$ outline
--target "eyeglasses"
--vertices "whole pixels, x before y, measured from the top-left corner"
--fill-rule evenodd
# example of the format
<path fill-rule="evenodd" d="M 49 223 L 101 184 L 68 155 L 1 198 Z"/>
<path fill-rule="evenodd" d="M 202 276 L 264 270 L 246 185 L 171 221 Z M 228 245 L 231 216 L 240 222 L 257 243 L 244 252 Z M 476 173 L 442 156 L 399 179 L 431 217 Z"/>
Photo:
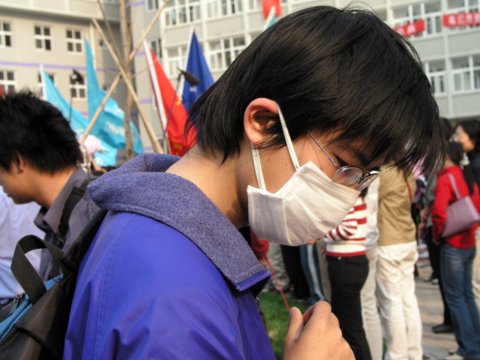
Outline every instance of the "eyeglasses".
<path fill-rule="evenodd" d="M 360 191 L 364 189 L 372 183 L 379 175 L 379 171 L 373 170 L 364 175 L 363 171 L 360 168 L 351 166 L 340 166 L 337 162 L 326 150 L 322 145 L 321 146 L 309 131 L 308 134 L 314 142 L 317 145 L 330 161 L 337 169 L 333 178 L 333 181 L 337 183 L 345 186 L 354 188 Z"/>

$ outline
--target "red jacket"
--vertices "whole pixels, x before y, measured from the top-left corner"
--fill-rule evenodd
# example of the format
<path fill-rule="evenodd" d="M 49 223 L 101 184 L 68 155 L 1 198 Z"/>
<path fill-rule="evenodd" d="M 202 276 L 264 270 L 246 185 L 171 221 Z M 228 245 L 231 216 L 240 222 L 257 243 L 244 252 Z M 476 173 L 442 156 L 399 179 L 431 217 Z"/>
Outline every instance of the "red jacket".
<path fill-rule="evenodd" d="M 457 200 L 455 193 L 448 174 L 453 175 L 458 191 L 462 197 L 470 194 L 469 193 L 468 187 L 463 175 L 462 169 L 458 166 L 451 166 L 437 173 L 437 184 L 435 190 L 435 196 L 431 211 L 433 226 L 433 235 L 435 239 L 440 240 L 441 235 L 446 223 L 448 205 Z M 478 225 L 448 238 L 445 241 L 452 247 L 463 249 L 470 249 L 475 247 L 475 235 Z M 477 185 L 474 183 L 474 191 L 471 197 L 478 211 L 480 211 L 480 197 Z"/>

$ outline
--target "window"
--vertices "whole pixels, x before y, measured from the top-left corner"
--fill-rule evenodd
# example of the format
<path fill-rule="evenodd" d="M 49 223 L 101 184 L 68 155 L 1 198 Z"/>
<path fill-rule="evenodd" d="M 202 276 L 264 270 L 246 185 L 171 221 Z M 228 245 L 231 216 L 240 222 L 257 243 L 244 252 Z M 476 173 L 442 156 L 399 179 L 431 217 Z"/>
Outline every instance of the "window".
<path fill-rule="evenodd" d="M 452 69 L 454 84 L 454 92 L 461 92 L 476 91 L 480 90 L 480 55 L 474 55 L 472 56 L 456 58 L 452 59 Z"/>
<path fill-rule="evenodd" d="M 441 2 L 431 2 L 427 3 L 423 3 L 408 5 L 409 6 L 394 9 L 394 18 L 393 27 L 414 23 L 416 21 L 421 20 L 425 20 L 425 31 L 424 31 L 413 36 L 418 37 L 423 37 L 440 33 L 442 32 L 442 18 L 443 14 L 441 10 Z"/>
<path fill-rule="evenodd" d="M 447 2 L 447 6 L 449 10 L 458 10 L 459 12 L 463 12 L 478 11 L 479 9 L 479 1 L 477 0 L 448 0 Z"/>
<path fill-rule="evenodd" d="M 448 10 L 447 13 L 450 14 L 465 14 L 472 13 L 480 11 L 479 0 L 448 0 L 447 3 Z M 480 25 L 469 25 L 465 26 L 457 26 L 449 28 L 449 31 L 452 32 L 461 31 L 470 28 L 476 28 L 480 27 Z"/>
<path fill-rule="evenodd" d="M 425 68 L 425 72 L 431 84 L 432 88 L 434 94 L 442 94 L 446 92 L 445 73 L 445 65 L 444 60 L 434 61 L 424 63 Z"/>
<path fill-rule="evenodd" d="M 206 13 L 206 18 L 217 18 L 223 16 L 233 15 L 242 12 L 242 0 L 209 0 L 205 1 L 206 9 L 207 15 Z"/>
<path fill-rule="evenodd" d="M 80 30 L 67 29 L 66 31 L 67 51 L 70 53 L 82 53 L 83 51 L 83 44 L 82 35 Z"/>
<path fill-rule="evenodd" d="M 11 47 L 12 45 L 12 34 L 11 27 L 10 23 L 2 21 L 0 21 L 0 48 L 5 47 Z"/>
<path fill-rule="evenodd" d="M 146 2 L 147 6 L 147 10 L 149 11 L 156 10 L 159 8 L 159 1 L 157 0 L 147 0 Z"/>
<path fill-rule="evenodd" d="M 225 70 L 229 66 L 245 47 L 245 40 L 243 36 L 241 37 L 228 38 L 209 42 L 209 53 L 210 67 L 212 71 Z"/>
<path fill-rule="evenodd" d="M 171 48 L 167 49 L 168 58 L 168 62 L 167 67 L 169 76 L 172 77 L 176 76 L 178 72 L 178 68 L 183 68 L 185 64 L 186 60 L 186 50 L 187 52 L 186 46 L 183 46 L 179 47 Z"/>
<path fill-rule="evenodd" d="M 166 26 L 172 26 L 189 23 L 201 20 L 201 13 L 200 0 L 169 0 L 169 6 L 165 8 L 165 22 Z"/>
<path fill-rule="evenodd" d="M 162 58 L 161 39 L 157 38 L 159 39 L 151 40 L 150 42 L 150 46 L 153 52 L 154 52 L 158 59 L 160 59 Z"/>
<path fill-rule="evenodd" d="M 40 96 L 44 97 L 44 91 L 42 77 L 40 72 L 37 77 L 38 83 L 38 87 Z M 47 74 L 50 78 L 55 85 L 55 77 L 53 73 L 47 73 Z"/>
<path fill-rule="evenodd" d="M 242 11 L 242 1 L 240 0 L 221 0 L 222 15 L 232 15 L 238 13 Z"/>
<path fill-rule="evenodd" d="M 6 93 L 11 93 L 15 92 L 16 85 L 15 78 L 15 74 L 13 71 L 1 70 L 0 68 L 0 88 L 1 86 L 5 94 Z"/>
<path fill-rule="evenodd" d="M 74 78 L 71 76 L 69 77 L 70 87 L 70 94 L 71 98 L 84 99 L 86 98 L 86 92 L 85 77 L 79 78 Z"/>
<path fill-rule="evenodd" d="M 52 40 L 51 31 L 49 27 L 43 26 L 34 26 L 34 32 L 35 48 L 50 51 L 52 50 Z"/>

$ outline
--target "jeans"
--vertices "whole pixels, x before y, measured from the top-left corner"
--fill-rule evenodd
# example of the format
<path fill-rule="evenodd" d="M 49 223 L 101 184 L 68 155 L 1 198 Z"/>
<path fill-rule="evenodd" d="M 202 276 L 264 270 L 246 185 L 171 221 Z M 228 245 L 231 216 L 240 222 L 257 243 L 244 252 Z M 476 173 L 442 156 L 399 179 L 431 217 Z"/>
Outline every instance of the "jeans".
<path fill-rule="evenodd" d="M 307 244 L 299 247 L 300 251 L 300 257 L 303 271 L 308 284 L 309 289 L 310 293 L 310 298 L 309 300 L 312 304 L 317 301 L 325 299 L 322 282 L 317 249 L 317 244 Z"/>
<path fill-rule="evenodd" d="M 459 346 L 457 353 L 462 356 L 468 359 L 480 359 L 480 323 L 478 311 L 472 289 L 472 265 L 475 254 L 475 248 L 469 249 L 459 249 L 446 244 L 441 247 L 441 263 L 442 279 L 446 298 L 451 314 L 453 328 L 456 340 Z"/>

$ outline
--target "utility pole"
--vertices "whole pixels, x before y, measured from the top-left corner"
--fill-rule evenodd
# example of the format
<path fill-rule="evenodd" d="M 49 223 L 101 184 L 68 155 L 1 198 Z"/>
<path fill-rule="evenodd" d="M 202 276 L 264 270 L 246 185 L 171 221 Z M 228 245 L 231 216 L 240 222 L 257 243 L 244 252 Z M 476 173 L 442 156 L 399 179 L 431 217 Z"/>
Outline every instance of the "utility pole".
<path fill-rule="evenodd" d="M 126 81 L 132 82 L 132 69 L 131 62 L 128 61 L 129 55 L 132 48 L 131 28 L 128 20 L 126 4 L 125 0 L 120 0 L 120 21 L 121 35 L 123 47 L 123 52 L 122 61 L 127 77 Z M 130 91 L 127 91 L 126 106 L 124 126 L 125 126 L 125 135 L 126 145 L 125 152 L 126 160 L 130 160 L 133 156 L 132 134 L 131 131 L 130 121 L 132 106 L 132 96 Z"/>

